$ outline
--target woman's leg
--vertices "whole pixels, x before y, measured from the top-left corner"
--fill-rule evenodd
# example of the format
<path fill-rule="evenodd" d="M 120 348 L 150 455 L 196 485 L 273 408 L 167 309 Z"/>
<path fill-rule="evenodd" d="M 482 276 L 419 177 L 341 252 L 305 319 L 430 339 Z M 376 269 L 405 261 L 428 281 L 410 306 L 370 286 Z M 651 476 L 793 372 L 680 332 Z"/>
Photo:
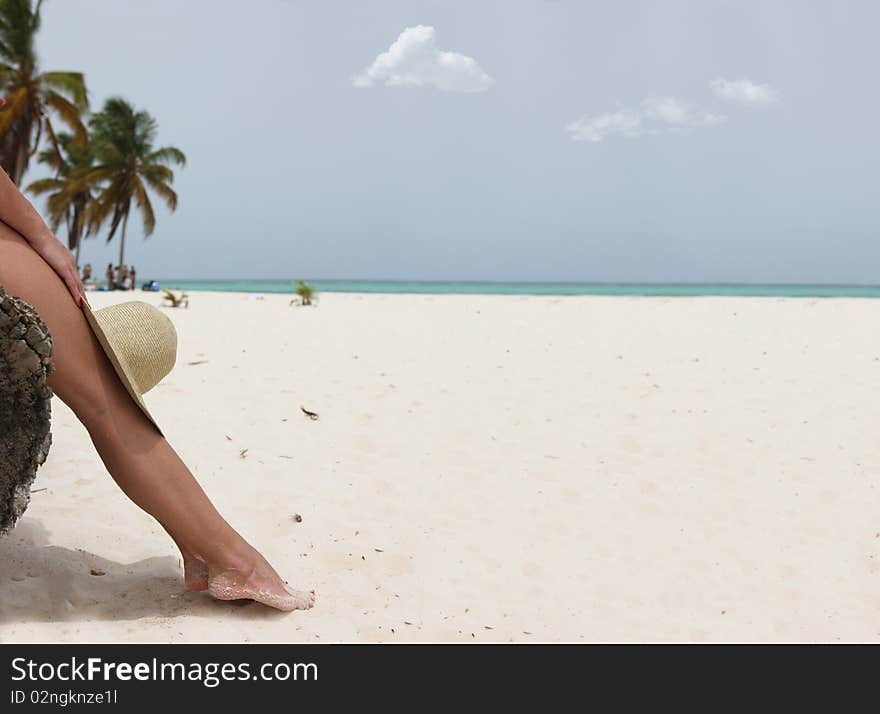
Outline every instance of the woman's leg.
<path fill-rule="evenodd" d="M 163 528 L 173 540 L 180 551 L 183 561 L 185 585 L 189 589 L 197 591 L 202 591 L 208 589 L 208 569 L 206 564 L 192 553 L 172 531 L 164 524 L 160 522 Z"/>
<path fill-rule="evenodd" d="M 221 517 L 186 466 L 126 392 L 79 309 L 56 274 L 17 233 L 0 223 L 0 279 L 9 294 L 17 295 L 34 306 L 48 326 L 53 339 L 53 360 L 55 368 L 49 380 L 50 386 L 85 425 L 103 461 L 115 481 L 135 503 L 158 520 L 177 543 L 190 570 L 187 583 L 201 590 L 205 583 L 211 595 L 223 599 L 252 598 L 283 609 L 310 608 L 315 594 L 290 590 L 261 556 Z M 204 563 L 208 572 L 203 583 L 197 563 Z"/>

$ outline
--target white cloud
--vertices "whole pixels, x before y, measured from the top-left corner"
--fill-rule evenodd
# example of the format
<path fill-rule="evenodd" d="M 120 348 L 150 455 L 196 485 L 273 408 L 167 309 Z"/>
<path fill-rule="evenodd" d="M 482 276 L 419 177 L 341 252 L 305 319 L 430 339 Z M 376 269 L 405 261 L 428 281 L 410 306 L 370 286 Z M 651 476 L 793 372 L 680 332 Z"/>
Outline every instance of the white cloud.
<path fill-rule="evenodd" d="M 726 121 L 726 117 L 698 109 L 671 96 L 647 97 L 642 101 L 638 110 L 624 109 L 595 116 L 585 116 L 564 127 L 574 141 L 599 143 L 609 136 L 618 135 L 630 138 L 674 132 L 681 133 L 697 128 L 718 126 Z"/>
<path fill-rule="evenodd" d="M 642 118 L 639 112 L 628 110 L 620 110 L 616 112 L 607 113 L 594 117 L 583 117 L 568 125 L 565 130 L 570 133 L 572 140 L 596 143 L 600 142 L 607 136 L 617 134 L 629 137 L 637 137 L 643 133 Z"/>
<path fill-rule="evenodd" d="M 435 31 L 432 26 L 420 26 L 406 28 L 388 50 L 379 54 L 372 64 L 352 79 L 354 87 L 365 88 L 380 84 L 402 87 L 434 87 L 444 91 L 479 92 L 486 91 L 494 81 L 478 64 L 474 59 L 460 53 L 441 50 L 436 47 Z"/>
<path fill-rule="evenodd" d="M 727 117 L 697 109 L 670 96 L 662 96 L 658 97 L 649 97 L 642 101 L 642 110 L 648 119 L 663 123 L 681 129 L 716 126 L 725 122 Z"/>
<path fill-rule="evenodd" d="M 719 77 L 710 82 L 710 86 L 715 95 L 722 100 L 743 104 L 767 104 L 779 101 L 779 93 L 768 84 L 756 84 L 745 78 L 734 80 L 728 80 Z"/>

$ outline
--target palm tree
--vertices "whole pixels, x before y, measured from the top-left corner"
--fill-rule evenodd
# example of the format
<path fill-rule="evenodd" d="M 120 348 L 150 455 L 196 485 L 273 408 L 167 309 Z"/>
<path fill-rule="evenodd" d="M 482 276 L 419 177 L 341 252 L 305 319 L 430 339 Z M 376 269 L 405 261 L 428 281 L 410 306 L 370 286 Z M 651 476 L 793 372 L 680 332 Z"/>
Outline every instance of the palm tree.
<path fill-rule="evenodd" d="M 53 145 L 56 141 L 50 115 L 53 111 L 82 141 L 85 133 L 80 114 L 87 109 L 87 93 L 82 73 L 62 71 L 42 72 L 38 70 L 34 44 L 36 34 L 40 26 L 40 11 L 42 0 L 37 0 L 35 7 L 31 0 L 0 0 L 0 88 L 7 101 L 0 113 L 0 165 L 16 184 L 20 183 L 44 132 Z"/>
<path fill-rule="evenodd" d="M 73 135 L 66 133 L 58 133 L 56 145 L 43 150 L 38 154 L 38 161 L 55 170 L 55 176 L 35 181 L 28 186 L 27 190 L 37 196 L 47 194 L 47 209 L 51 231 L 56 232 L 63 221 L 66 225 L 69 250 L 75 251 L 77 267 L 78 266 L 82 238 L 86 224 L 86 213 L 89 203 L 93 200 L 92 185 L 82 178 L 93 167 L 94 157 L 91 144 L 81 145 Z"/>
<path fill-rule="evenodd" d="M 296 280 L 296 288 L 295 293 L 299 296 L 301 305 L 306 306 L 311 306 L 314 295 L 314 291 L 313 287 L 308 285 L 302 280 Z"/>
<path fill-rule="evenodd" d="M 101 184 L 95 199 L 89 204 L 86 217 L 89 235 L 97 233 L 106 221 L 111 221 L 107 241 L 111 242 L 121 222 L 122 226 L 119 259 L 119 266 L 124 264 L 126 226 L 133 202 L 142 215 L 144 237 L 151 235 L 155 227 L 155 215 L 147 190 L 147 186 L 160 197 L 172 212 L 176 209 L 178 197 L 170 185 L 175 177 L 173 171 L 166 164 L 170 162 L 185 166 L 185 154 L 175 147 L 153 148 L 158 123 L 145 111 L 135 111 L 134 107 L 122 98 L 114 97 L 107 100 L 102 111 L 92 116 L 89 122 L 96 163 L 95 167 L 84 173 L 82 179 L 91 185 Z"/>

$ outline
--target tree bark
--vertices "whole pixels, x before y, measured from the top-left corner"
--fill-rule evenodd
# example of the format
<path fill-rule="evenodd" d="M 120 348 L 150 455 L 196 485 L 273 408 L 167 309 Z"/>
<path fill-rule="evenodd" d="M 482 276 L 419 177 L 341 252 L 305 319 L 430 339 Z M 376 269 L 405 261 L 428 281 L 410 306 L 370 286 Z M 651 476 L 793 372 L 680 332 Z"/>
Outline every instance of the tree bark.
<path fill-rule="evenodd" d="M 75 260 L 78 271 L 80 267 L 80 251 L 82 239 L 82 222 L 81 217 L 82 209 L 79 205 L 75 205 L 73 212 L 73 216 L 72 220 L 68 220 L 68 232 L 69 242 L 74 243 L 68 247 L 75 249 Z"/>
<path fill-rule="evenodd" d="M 38 468 L 45 460 L 51 444 L 50 426 L 52 393 L 46 382 L 46 376 L 51 370 L 52 341 L 47 328 L 33 307 L 19 299 L 7 296 L 0 284 L 0 374 L 4 375 L 0 383 L 0 536 L 9 530 L 27 507 L 30 497 L 30 489 Z"/>
<path fill-rule="evenodd" d="M 124 263 L 124 251 L 125 245 L 126 229 L 128 216 L 128 212 L 127 210 L 123 217 L 122 228 L 120 246 L 119 261 L 118 265 L 121 267 Z"/>
<path fill-rule="evenodd" d="M 17 154 L 14 172 L 13 176 L 11 177 L 16 186 L 20 186 L 24 174 L 27 167 L 28 152 L 26 144 L 23 141 L 19 146 Z"/>

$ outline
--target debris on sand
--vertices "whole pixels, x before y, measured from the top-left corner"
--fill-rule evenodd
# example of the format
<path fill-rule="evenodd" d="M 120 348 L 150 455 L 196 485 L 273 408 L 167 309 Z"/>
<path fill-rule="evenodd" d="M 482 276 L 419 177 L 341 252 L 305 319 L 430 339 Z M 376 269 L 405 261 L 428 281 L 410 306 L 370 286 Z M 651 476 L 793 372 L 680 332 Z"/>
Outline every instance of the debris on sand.
<path fill-rule="evenodd" d="M 305 407 L 301 406 L 301 410 L 304 414 L 306 416 L 311 420 L 315 420 L 319 419 L 318 413 L 307 410 Z"/>
<path fill-rule="evenodd" d="M 90 569 L 90 571 L 91 576 L 103 576 L 106 574 L 105 571 L 99 569 L 94 568 Z"/>
<path fill-rule="evenodd" d="M 297 523 L 301 523 L 302 521 L 302 516 L 298 513 L 297 513 L 292 516 L 292 519 Z"/>

